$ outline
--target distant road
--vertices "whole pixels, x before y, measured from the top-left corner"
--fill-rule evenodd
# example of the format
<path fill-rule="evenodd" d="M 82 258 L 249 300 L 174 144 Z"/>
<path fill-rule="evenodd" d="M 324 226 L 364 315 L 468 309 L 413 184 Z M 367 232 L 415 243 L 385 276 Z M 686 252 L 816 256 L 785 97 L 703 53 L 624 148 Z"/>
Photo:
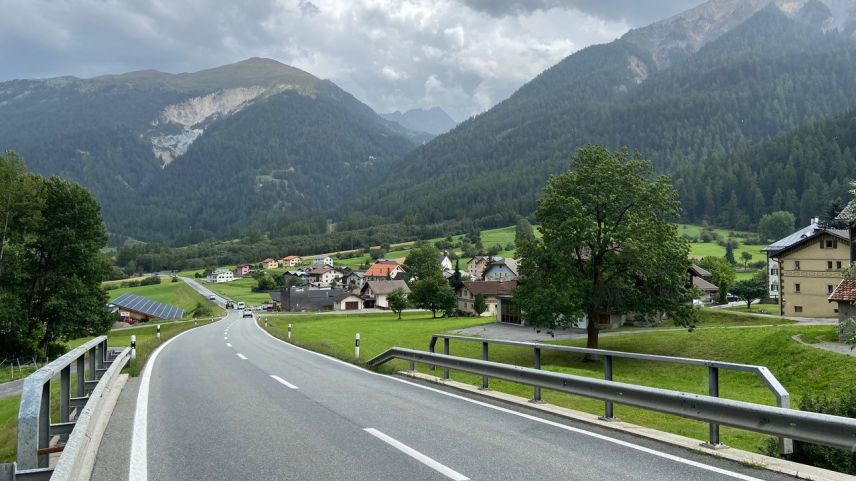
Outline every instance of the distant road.
<path fill-rule="evenodd" d="M 548 418 L 523 408 L 503 405 L 390 376 L 380 375 L 276 340 L 233 309 L 224 320 L 186 332 L 165 346 L 141 381 L 137 412 L 148 412 L 134 421 L 136 443 L 131 454 L 131 481 L 216 480 L 494 480 L 590 480 L 595 481 L 636 480 L 690 481 L 699 480 L 782 480 L 791 478 L 644 440 L 557 418 Z"/>

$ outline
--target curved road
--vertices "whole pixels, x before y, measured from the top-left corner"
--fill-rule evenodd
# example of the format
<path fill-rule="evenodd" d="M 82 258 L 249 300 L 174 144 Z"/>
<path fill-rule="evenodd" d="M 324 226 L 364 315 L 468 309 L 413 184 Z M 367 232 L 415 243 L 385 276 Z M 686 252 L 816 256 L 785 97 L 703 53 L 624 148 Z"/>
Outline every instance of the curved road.
<path fill-rule="evenodd" d="M 767 479 L 792 479 L 649 441 L 533 413 L 526 409 L 497 404 L 391 376 L 380 375 L 288 344 L 268 336 L 253 320 L 231 310 L 228 317 L 210 325 L 191 330 L 168 343 L 150 366 L 150 380 L 142 378 L 136 412 L 148 412 L 134 423 L 138 441 L 131 450 L 131 480 L 514 480 L 672 480 Z M 103 442 L 98 462 L 104 464 L 105 448 Z M 128 436 L 113 436 L 113 443 Z"/>

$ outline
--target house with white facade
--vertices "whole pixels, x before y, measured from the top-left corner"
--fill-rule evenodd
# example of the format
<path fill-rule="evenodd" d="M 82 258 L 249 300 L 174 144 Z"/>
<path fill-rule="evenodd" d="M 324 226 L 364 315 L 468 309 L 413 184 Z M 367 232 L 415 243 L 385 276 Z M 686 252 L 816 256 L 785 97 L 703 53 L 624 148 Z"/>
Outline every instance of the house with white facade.
<path fill-rule="evenodd" d="M 228 269 L 218 268 L 212 272 L 206 277 L 206 281 L 210 283 L 218 283 L 229 282 L 234 280 L 234 272 Z"/>
<path fill-rule="evenodd" d="M 333 268 L 334 263 L 333 259 L 329 256 L 322 255 L 318 255 L 313 257 L 313 266 L 325 265 Z"/>
<path fill-rule="evenodd" d="M 506 281 L 513 280 L 518 278 L 518 269 L 517 262 L 512 259 L 507 259 L 499 257 L 494 257 L 483 272 L 483 279 L 486 281 Z"/>

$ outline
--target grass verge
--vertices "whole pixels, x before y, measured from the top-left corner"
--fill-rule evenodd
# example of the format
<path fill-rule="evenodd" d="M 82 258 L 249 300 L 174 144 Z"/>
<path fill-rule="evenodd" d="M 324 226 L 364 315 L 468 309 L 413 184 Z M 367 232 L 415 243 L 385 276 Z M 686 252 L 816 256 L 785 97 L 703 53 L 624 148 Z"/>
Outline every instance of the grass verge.
<path fill-rule="evenodd" d="M 801 334 L 806 338 L 830 335 L 835 326 L 782 325 L 752 329 L 701 329 L 694 331 L 665 331 L 601 337 L 601 347 L 614 350 L 719 360 L 768 366 L 790 392 L 795 406 L 802 395 L 821 391 L 834 394 L 844 391 L 849 385 L 850 374 L 856 369 L 856 358 L 814 349 L 795 342 L 790 336 Z M 392 314 L 370 315 L 302 315 L 268 316 L 269 331 L 278 337 L 285 339 L 288 322 L 293 324 L 293 343 L 353 362 L 353 342 L 356 331 L 361 333 L 361 363 L 390 347 L 395 346 L 426 350 L 431 335 L 483 323 L 473 318 L 432 319 L 426 315 L 414 313 L 399 321 Z M 622 359 L 614 361 L 615 380 L 624 382 L 701 394 L 707 392 L 707 373 L 706 368 Z M 707 437 L 707 424 L 621 405 L 616 405 L 616 415 L 624 421 L 702 440 Z M 722 371 L 720 376 L 722 397 L 771 405 L 775 403 L 774 397 L 760 380 L 750 374 Z M 602 363 L 584 362 L 581 356 L 564 353 L 544 352 L 542 360 L 543 369 L 602 379 Z M 545 390 L 542 399 L 553 404 L 595 414 L 602 414 L 603 402 Z M 755 433 L 722 427 L 722 439 L 731 446 L 751 451 L 759 451 L 767 436 Z M 531 350 L 502 346 L 491 346 L 490 360 L 531 367 L 533 362 Z M 491 388 L 524 397 L 531 397 L 532 388 L 510 382 L 491 380 Z M 452 355 L 481 358 L 481 344 L 452 341 L 451 348 Z M 480 385 L 480 376 L 453 371 L 453 380 Z M 405 362 L 392 362 L 388 370 L 406 369 Z M 569 345 L 584 345 L 584 340 L 560 342 Z M 430 372 L 426 366 L 417 366 L 421 372 Z"/>

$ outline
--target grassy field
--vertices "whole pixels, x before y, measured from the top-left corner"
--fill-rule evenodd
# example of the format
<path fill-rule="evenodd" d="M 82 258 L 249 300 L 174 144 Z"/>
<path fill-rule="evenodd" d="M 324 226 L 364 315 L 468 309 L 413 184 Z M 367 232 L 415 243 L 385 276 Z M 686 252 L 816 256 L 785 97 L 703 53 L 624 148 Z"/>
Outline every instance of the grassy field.
<path fill-rule="evenodd" d="M 780 315 L 780 307 L 776 304 L 762 304 L 754 303 L 751 305 L 751 309 L 747 310 L 745 303 L 740 306 L 724 308 L 729 311 L 739 312 L 748 313 L 746 312 L 779 315 Z"/>
<path fill-rule="evenodd" d="M 786 325 L 745 329 L 718 329 L 713 327 L 754 322 L 775 323 L 773 319 L 749 318 L 726 312 L 708 314 L 708 321 L 695 331 L 665 331 L 601 337 L 601 347 L 615 350 L 720 360 L 768 366 L 790 392 L 796 405 L 803 394 L 821 392 L 836 394 L 850 387 L 850 375 L 856 367 L 856 359 L 807 347 L 792 340 L 791 336 L 801 334 L 806 338 L 827 337 L 835 330 L 834 326 L 812 326 Z M 270 331 L 281 338 L 285 337 L 287 323 L 293 323 L 294 343 L 353 362 L 353 340 L 355 332 L 360 332 L 362 360 L 366 360 L 392 346 L 397 346 L 426 350 L 431 333 L 440 333 L 484 321 L 465 318 L 432 320 L 429 315 L 411 314 L 401 321 L 387 314 L 367 316 L 317 315 L 269 316 Z M 616 360 L 614 380 L 703 394 L 707 391 L 706 369 L 630 360 Z M 616 415 L 625 421 L 704 440 L 708 427 L 702 423 L 623 406 L 616 406 Z M 773 405 L 776 400 L 760 380 L 746 373 L 721 372 L 721 393 L 723 397 Z M 594 377 L 602 377 L 602 364 L 583 362 L 581 356 L 546 352 L 543 357 L 543 369 Z M 543 396 L 547 402 L 596 414 L 602 414 L 602 402 L 545 390 Z M 724 443 L 743 449 L 758 450 L 765 441 L 766 436 L 734 429 L 722 428 Z M 526 366 L 532 366 L 531 350 L 491 345 L 491 360 Z M 452 341 L 451 354 L 479 358 L 481 351 L 480 344 Z M 532 388 L 502 381 L 491 381 L 491 388 L 530 398 Z M 479 385 L 480 377 L 454 371 L 453 380 Z M 394 362 L 390 369 L 405 369 L 404 362 Z M 572 345 L 584 345 L 584 340 L 561 342 Z M 429 372 L 423 365 L 419 370 Z"/>
<path fill-rule="evenodd" d="M 237 280 L 225 283 L 219 283 L 205 284 L 205 287 L 222 296 L 227 297 L 236 301 L 242 301 L 250 305 L 259 305 L 272 299 L 267 292 L 253 292 L 252 289 L 257 286 L 257 281 L 250 277 L 245 277 Z"/>
<path fill-rule="evenodd" d="M 210 304 L 215 311 L 216 315 L 224 315 L 225 311 L 215 305 L 183 282 L 172 282 L 166 277 L 161 284 L 109 290 L 108 295 L 111 301 L 116 299 L 126 293 L 131 293 L 142 296 L 155 301 L 167 304 L 184 309 L 186 317 L 200 302 Z"/>

